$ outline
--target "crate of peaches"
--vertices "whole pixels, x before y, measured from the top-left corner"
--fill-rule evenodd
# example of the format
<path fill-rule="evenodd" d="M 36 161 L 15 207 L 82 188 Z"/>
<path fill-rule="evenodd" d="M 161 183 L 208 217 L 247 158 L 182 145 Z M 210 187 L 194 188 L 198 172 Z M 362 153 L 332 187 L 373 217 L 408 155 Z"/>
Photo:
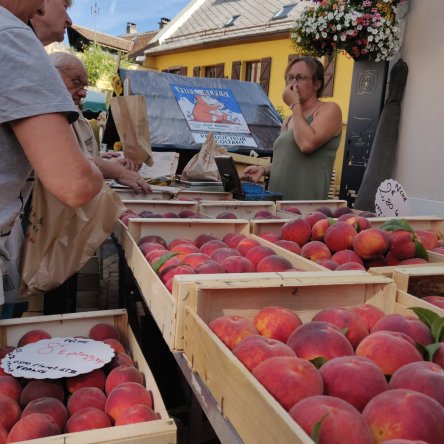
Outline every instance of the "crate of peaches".
<path fill-rule="evenodd" d="M 251 221 L 252 233 L 274 243 L 278 239 L 290 240 L 299 244 L 301 256 L 331 270 L 349 270 L 354 269 L 367 270 L 371 268 L 422 264 L 444 262 L 443 248 L 444 242 L 444 220 L 437 218 L 414 218 L 404 219 L 368 218 L 348 212 L 337 219 L 330 218 L 321 211 L 313 211 L 305 216 L 289 221 Z"/>
<path fill-rule="evenodd" d="M 176 426 L 173 420 L 169 417 L 151 371 L 128 324 L 128 318 L 125 310 L 102 311 L 0 321 L 0 443 L 10 443 L 31 440 L 36 443 L 84 443 L 123 442 L 128 443 L 151 442 L 168 444 L 176 442 Z"/>
<path fill-rule="evenodd" d="M 194 285 L 190 291 L 191 304 L 186 308 L 184 353 L 192 370 L 198 373 L 217 401 L 222 413 L 232 424 L 244 442 L 370 444 L 411 442 L 444 443 L 444 320 L 436 311 L 415 307 L 416 299 L 406 295 L 399 299 L 395 282 L 383 276 L 362 275 L 358 276 L 341 274 L 303 274 L 299 277 L 249 288 L 242 282 L 218 282 Z"/>
<path fill-rule="evenodd" d="M 176 219 L 165 222 L 151 220 L 131 219 L 129 224 L 127 237 L 131 240 L 125 244 L 125 257 L 145 301 L 170 348 L 174 350 L 181 350 L 183 333 L 180 327 L 187 296 L 186 291 L 181 292 L 179 286 L 175 284 L 175 277 L 185 275 L 196 281 L 204 279 L 208 275 L 215 279 L 225 279 L 240 273 L 243 279 L 252 281 L 260 279 L 267 273 L 318 270 L 328 270 L 298 256 L 286 249 L 271 245 L 259 237 L 254 239 L 250 234 L 248 221 L 240 219 L 200 220 L 193 219 L 183 220 Z"/>

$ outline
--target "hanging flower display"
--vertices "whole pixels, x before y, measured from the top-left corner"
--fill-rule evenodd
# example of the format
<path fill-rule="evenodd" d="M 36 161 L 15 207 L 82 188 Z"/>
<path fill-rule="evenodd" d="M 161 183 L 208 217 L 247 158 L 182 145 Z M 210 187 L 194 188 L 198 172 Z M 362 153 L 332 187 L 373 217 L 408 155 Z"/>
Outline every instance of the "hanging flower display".
<path fill-rule="evenodd" d="M 319 57 L 324 56 L 331 58 L 338 52 L 344 51 L 354 59 L 368 57 L 376 61 L 390 60 L 400 48 L 400 31 L 396 15 L 397 7 L 404 0 L 314 0 L 303 2 L 301 12 L 296 20 L 294 28 L 291 34 L 291 39 L 302 52 Z"/>

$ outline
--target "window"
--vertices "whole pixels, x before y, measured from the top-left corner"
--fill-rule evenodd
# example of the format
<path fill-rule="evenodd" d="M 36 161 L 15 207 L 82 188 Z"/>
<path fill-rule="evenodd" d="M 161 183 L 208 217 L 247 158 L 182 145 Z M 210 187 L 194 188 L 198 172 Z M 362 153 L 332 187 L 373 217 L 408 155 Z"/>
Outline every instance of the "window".
<path fill-rule="evenodd" d="M 282 19 L 287 17 L 290 11 L 294 8 L 295 4 L 291 4 L 287 5 L 284 5 L 272 18 L 273 20 L 278 19 Z"/>
<path fill-rule="evenodd" d="M 223 26 L 224 27 L 228 27 L 233 26 L 235 22 L 240 16 L 241 15 L 234 15 L 229 19 L 227 21 Z"/>
<path fill-rule="evenodd" d="M 261 63 L 260 61 L 251 61 L 246 63 L 246 65 L 245 80 L 248 81 L 256 83 L 260 83 Z"/>
<path fill-rule="evenodd" d="M 224 78 L 224 64 L 216 64 L 218 65 L 206 66 L 204 69 L 205 77 L 210 78 Z"/>

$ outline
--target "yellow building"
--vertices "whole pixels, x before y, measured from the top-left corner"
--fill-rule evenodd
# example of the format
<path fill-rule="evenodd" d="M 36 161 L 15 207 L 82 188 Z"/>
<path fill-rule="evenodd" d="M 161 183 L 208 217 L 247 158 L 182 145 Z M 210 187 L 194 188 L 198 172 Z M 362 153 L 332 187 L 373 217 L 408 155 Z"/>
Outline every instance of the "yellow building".
<path fill-rule="evenodd" d="M 146 69 L 160 71 L 195 77 L 209 77 L 235 79 L 259 83 L 267 94 L 270 100 L 283 117 L 291 113 L 281 98 L 284 85 L 284 71 L 289 61 L 298 53 L 289 36 L 294 22 L 304 2 L 283 0 L 193 0 L 155 36 L 142 55 L 136 60 Z M 352 58 L 341 55 L 326 69 L 326 87 L 323 100 L 333 100 L 339 104 L 342 110 L 344 123 L 343 138 L 345 138 L 353 65 Z M 337 188 L 340 181 L 344 148 L 344 139 L 338 151 L 335 167 Z"/>

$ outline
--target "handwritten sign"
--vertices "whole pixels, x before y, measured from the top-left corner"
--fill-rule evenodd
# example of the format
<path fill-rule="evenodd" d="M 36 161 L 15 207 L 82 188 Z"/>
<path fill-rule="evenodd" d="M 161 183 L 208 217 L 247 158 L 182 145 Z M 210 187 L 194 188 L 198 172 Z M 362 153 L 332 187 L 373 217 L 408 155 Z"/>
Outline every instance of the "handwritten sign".
<path fill-rule="evenodd" d="M 410 207 L 407 195 L 401 185 L 396 181 L 392 179 L 388 179 L 381 183 L 377 191 L 375 199 L 375 209 L 378 216 L 391 217 L 405 216 L 410 214 Z"/>
<path fill-rule="evenodd" d="M 7 374 L 11 374 L 16 377 L 21 377 L 39 379 L 57 379 L 63 377 L 71 377 L 81 374 L 87 373 L 95 369 L 102 367 L 111 360 L 115 353 L 112 347 L 100 341 L 95 341 L 90 339 L 69 337 L 65 338 L 57 338 L 46 339 L 35 342 L 22 347 L 18 347 L 3 358 L 1 362 L 1 366 Z"/>

